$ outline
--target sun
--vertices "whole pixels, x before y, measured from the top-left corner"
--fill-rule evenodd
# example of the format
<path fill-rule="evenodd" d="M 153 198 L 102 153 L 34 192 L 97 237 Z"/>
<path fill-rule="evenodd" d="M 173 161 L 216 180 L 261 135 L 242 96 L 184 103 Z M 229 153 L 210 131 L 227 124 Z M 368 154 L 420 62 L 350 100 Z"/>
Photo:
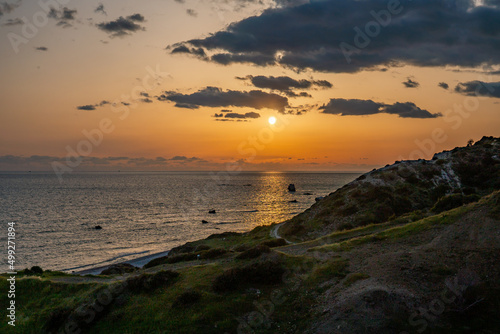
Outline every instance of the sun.
<path fill-rule="evenodd" d="M 274 116 L 270 116 L 268 120 L 269 124 L 274 125 L 276 122 L 276 118 Z"/>

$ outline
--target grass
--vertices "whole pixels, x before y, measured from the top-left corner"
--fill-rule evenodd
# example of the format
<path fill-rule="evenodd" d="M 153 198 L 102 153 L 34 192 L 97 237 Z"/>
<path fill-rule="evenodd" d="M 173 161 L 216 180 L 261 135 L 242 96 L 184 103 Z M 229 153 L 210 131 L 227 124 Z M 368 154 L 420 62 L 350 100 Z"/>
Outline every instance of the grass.
<path fill-rule="evenodd" d="M 452 223 L 461 216 L 472 209 L 477 205 L 484 204 L 487 199 L 484 199 L 479 202 L 474 203 L 454 209 L 449 211 L 400 226 L 388 228 L 380 232 L 353 238 L 345 241 L 314 247 L 308 249 L 309 252 L 320 251 L 318 252 L 340 251 L 338 252 L 351 250 L 353 247 L 372 242 L 377 242 L 383 240 L 396 240 L 402 238 L 409 237 L 417 233 L 444 225 Z"/>

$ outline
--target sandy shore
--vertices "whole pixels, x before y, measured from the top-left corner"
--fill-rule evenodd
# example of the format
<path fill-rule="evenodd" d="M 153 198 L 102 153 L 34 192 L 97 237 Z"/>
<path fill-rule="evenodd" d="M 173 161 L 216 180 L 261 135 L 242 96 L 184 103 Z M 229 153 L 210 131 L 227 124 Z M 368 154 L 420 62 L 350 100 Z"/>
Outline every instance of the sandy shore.
<path fill-rule="evenodd" d="M 113 264 L 124 263 L 130 264 L 137 267 L 141 267 L 153 259 L 168 255 L 169 251 L 164 252 L 156 253 L 129 260 L 121 262 L 115 263 Z M 109 267 L 114 264 L 107 265 L 94 267 L 87 269 L 81 270 L 77 270 L 72 272 L 73 274 L 86 275 L 97 275 L 101 273 L 105 269 Z"/>

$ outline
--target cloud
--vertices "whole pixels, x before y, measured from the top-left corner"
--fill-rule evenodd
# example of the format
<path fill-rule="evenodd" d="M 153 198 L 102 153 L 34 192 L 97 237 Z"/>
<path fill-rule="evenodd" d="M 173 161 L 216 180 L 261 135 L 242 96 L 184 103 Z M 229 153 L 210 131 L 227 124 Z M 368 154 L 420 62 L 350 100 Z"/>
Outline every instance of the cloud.
<path fill-rule="evenodd" d="M 96 110 L 96 108 L 101 107 L 105 105 L 111 104 L 110 103 L 110 102 L 106 100 L 104 100 L 99 103 L 95 104 L 84 105 L 80 106 L 77 107 L 77 110 L 81 110 L 88 111 Z"/>
<path fill-rule="evenodd" d="M 329 103 L 319 108 L 323 113 L 330 114 L 334 114 L 342 116 L 352 116 L 371 115 L 384 113 L 397 115 L 402 118 L 434 118 L 442 116 L 441 113 L 433 114 L 426 110 L 421 109 L 413 103 L 409 102 L 402 103 L 398 102 L 392 105 L 375 102 L 371 100 L 349 99 L 336 98 L 332 99 L 331 98 Z"/>
<path fill-rule="evenodd" d="M 102 14 L 107 16 L 107 12 L 106 12 L 103 4 L 101 4 L 103 3 L 99 4 L 97 8 L 93 11 L 96 13 L 102 13 Z"/>
<path fill-rule="evenodd" d="M 166 160 L 167 161 L 169 161 L 179 163 L 184 163 L 201 162 L 208 162 L 205 160 L 197 157 L 193 157 L 189 158 L 185 156 L 175 156 L 171 158 Z"/>
<path fill-rule="evenodd" d="M 11 26 L 22 25 L 24 23 L 20 18 L 16 18 L 14 19 L 9 19 L 1 26 Z"/>
<path fill-rule="evenodd" d="M 39 46 L 41 47 L 35 47 L 35 50 L 42 51 L 48 51 L 48 48 L 44 46 Z"/>
<path fill-rule="evenodd" d="M 449 87 L 449 85 L 448 84 L 444 82 L 440 82 L 438 85 L 440 87 L 447 90 Z"/>
<path fill-rule="evenodd" d="M 113 37 L 121 37 L 126 36 L 138 31 L 143 31 L 146 29 L 137 23 L 141 23 L 145 21 L 145 17 L 140 14 L 133 14 L 125 18 L 121 17 L 113 21 L 105 22 L 97 24 L 97 26 L 99 29 L 108 33 Z"/>
<path fill-rule="evenodd" d="M 182 53 L 191 54 L 201 58 L 206 58 L 206 56 L 205 51 L 201 48 L 188 48 L 188 47 L 184 45 L 181 45 L 174 47 L 171 52 L 173 54 L 179 53 L 182 54 Z"/>
<path fill-rule="evenodd" d="M 352 0 L 325 0 L 321 1 L 311 1 L 302 5 L 267 9 L 257 16 L 253 16 L 231 24 L 227 28 L 203 38 L 186 41 L 184 45 L 209 51 L 209 61 L 226 65 L 234 63 L 250 63 L 263 66 L 275 64 L 298 70 L 311 69 L 318 71 L 351 73 L 374 68 L 399 66 L 404 64 L 424 67 L 447 66 L 475 67 L 484 64 L 492 65 L 500 63 L 500 1 L 488 1 L 489 6 L 476 6 L 473 1 L 427 0 L 403 1 L 390 15 L 387 0 L 356 1 Z M 377 29 L 381 32 L 374 35 L 373 31 Z M 367 26 L 372 31 L 366 33 Z"/>
<path fill-rule="evenodd" d="M 410 78 L 407 78 L 407 81 L 403 82 L 402 82 L 405 87 L 408 88 L 416 88 L 420 86 L 420 84 L 419 83 L 415 81 Z"/>
<path fill-rule="evenodd" d="M 490 83 L 479 81 L 472 81 L 468 82 L 460 83 L 455 87 L 455 92 L 470 96 L 485 96 L 489 97 L 500 98 L 500 82 L 488 82 Z"/>
<path fill-rule="evenodd" d="M 10 13 L 20 6 L 21 5 L 21 1 L 19 0 L 15 3 L 11 3 L 3 1 L 4 2 L 0 2 L 0 17 L 1 17 L 6 14 Z"/>
<path fill-rule="evenodd" d="M 196 17 L 197 17 L 198 13 L 193 9 L 187 9 L 186 12 L 189 16 Z"/>
<path fill-rule="evenodd" d="M 96 106 L 94 105 L 81 105 L 83 106 L 78 106 L 77 109 L 79 110 L 83 110 L 87 111 L 96 110 Z"/>
<path fill-rule="evenodd" d="M 290 97 L 311 97 L 308 93 L 303 92 L 298 94 L 292 91 L 292 89 L 310 89 L 314 86 L 322 88 L 330 88 L 334 86 L 331 83 L 325 80 L 308 80 L 302 79 L 298 80 L 285 76 L 276 77 L 272 76 L 252 76 L 250 75 L 244 78 L 240 77 L 236 77 L 237 79 L 242 80 L 249 80 L 253 86 L 260 88 L 265 88 L 279 91 L 283 92 Z"/>
<path fill-rule="evenodd" d="M 48 17 L 57 21 L 57 26 L 60 26 L 64 28 L 67 28 L 72 26 L 72 22 L 77 19 L 76 18 L 77 10 L 75 9 L 70 9 L 66 7 L 62 7 L 58 9 L 51 7 L 49 12 L 47 15 Z"/>
<path fill-rule="evenodd" d="M 217 114 L 217 113 L 212 116 L 216 118 L 235 119 L 256 119 L 261 117 L 261 115 L 260 114 L 255 112 L 242 113 L 228 112 L 230 113 L 222 114 L 223 113 Z"/>
<path fill-rule="evenodd" d="M 182 108 L 197 109 L 201 106 L 208 107 L 247 107 L 257 109 L 262 109 L 264 108 L 273 109 L 283 113 L 288 104 L 288 98 L 276 94 L 263 92 L 259 90 L 245 91 L 236 91 L 230 90 L 224 91 L 220 88 L 214 87 L 207 87 L 191 94 L 183 94 L 175 92 L 166 92 L 157 98 L 161 101 L 169 100 L 176 103 L 176 107 Z"/>

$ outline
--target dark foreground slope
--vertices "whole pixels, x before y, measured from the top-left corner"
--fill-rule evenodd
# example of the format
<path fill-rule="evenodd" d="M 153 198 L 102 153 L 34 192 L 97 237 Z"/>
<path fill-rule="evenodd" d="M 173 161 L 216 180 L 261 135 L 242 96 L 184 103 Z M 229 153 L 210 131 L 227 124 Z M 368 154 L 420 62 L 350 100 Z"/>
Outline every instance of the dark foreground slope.
<path fill-rule="evenodd" d="M 289 224 L 259 227 L 247 233 L 224 233 L 178 247 L 167 257 L 157 259 L 132 273 L 95 276 L 76 276 L 51 272 L 18 278 L 16 288 L 16 328 L 11 328 L 5 321 L 0 323 L 0 332 L 7 333 L 295 333 L 498 333 L 500 323 L 500 190 L 488 192 L 498 184 L 498 139 L 487 138 L 472 147 L 455 150 L 451 155 L 462 152 L 460 159 L 472 162 L 465 167 L 452 167 L 458 162 L 440 154 L 431 166 L 449 166 L 450 188 L 437 199 L 425 199 L 440 185 L 428 180 L 429 191 L 423 184 L 409 182 L 423 198 L 409 196 L 413 211 L 406 213 L 392 213 L 390 219 L 354 228 L 347 226 L 341 230 L 322 228 L 336 223 L 327 220 L 304 226 L 307 232 L 286 236 L 298 241 L 289 245 L 282 239 L 272 238 Z M 422 182 L 420 168 L 428 165 L 421 162 L 404 162 L 405 168 L 412 169 L 416 178 Z M 380 184 L 375 181 L 371 189 L 382 198 L 388 185 L 396 187 L 397 181 Z M 358 198 L 352 197 L 352 185 L 346 187 L 345 200 L 369 210 Z M 372 174 L 389 173 L 395 165 L 366 175 L 364 180 L 380 180 Z M 315 205 L 308 213 L 329 203 L 328 199 Z M 341 217 L 356 222 L 357 212 Z M 0 294 L 0 304 L 7 305 L 7 294 Z M 7 291 L 7 283 L 4 278 L 0 284 L 1 291 Z M 476 166 L 487 167 L 488 177 Z"/>

